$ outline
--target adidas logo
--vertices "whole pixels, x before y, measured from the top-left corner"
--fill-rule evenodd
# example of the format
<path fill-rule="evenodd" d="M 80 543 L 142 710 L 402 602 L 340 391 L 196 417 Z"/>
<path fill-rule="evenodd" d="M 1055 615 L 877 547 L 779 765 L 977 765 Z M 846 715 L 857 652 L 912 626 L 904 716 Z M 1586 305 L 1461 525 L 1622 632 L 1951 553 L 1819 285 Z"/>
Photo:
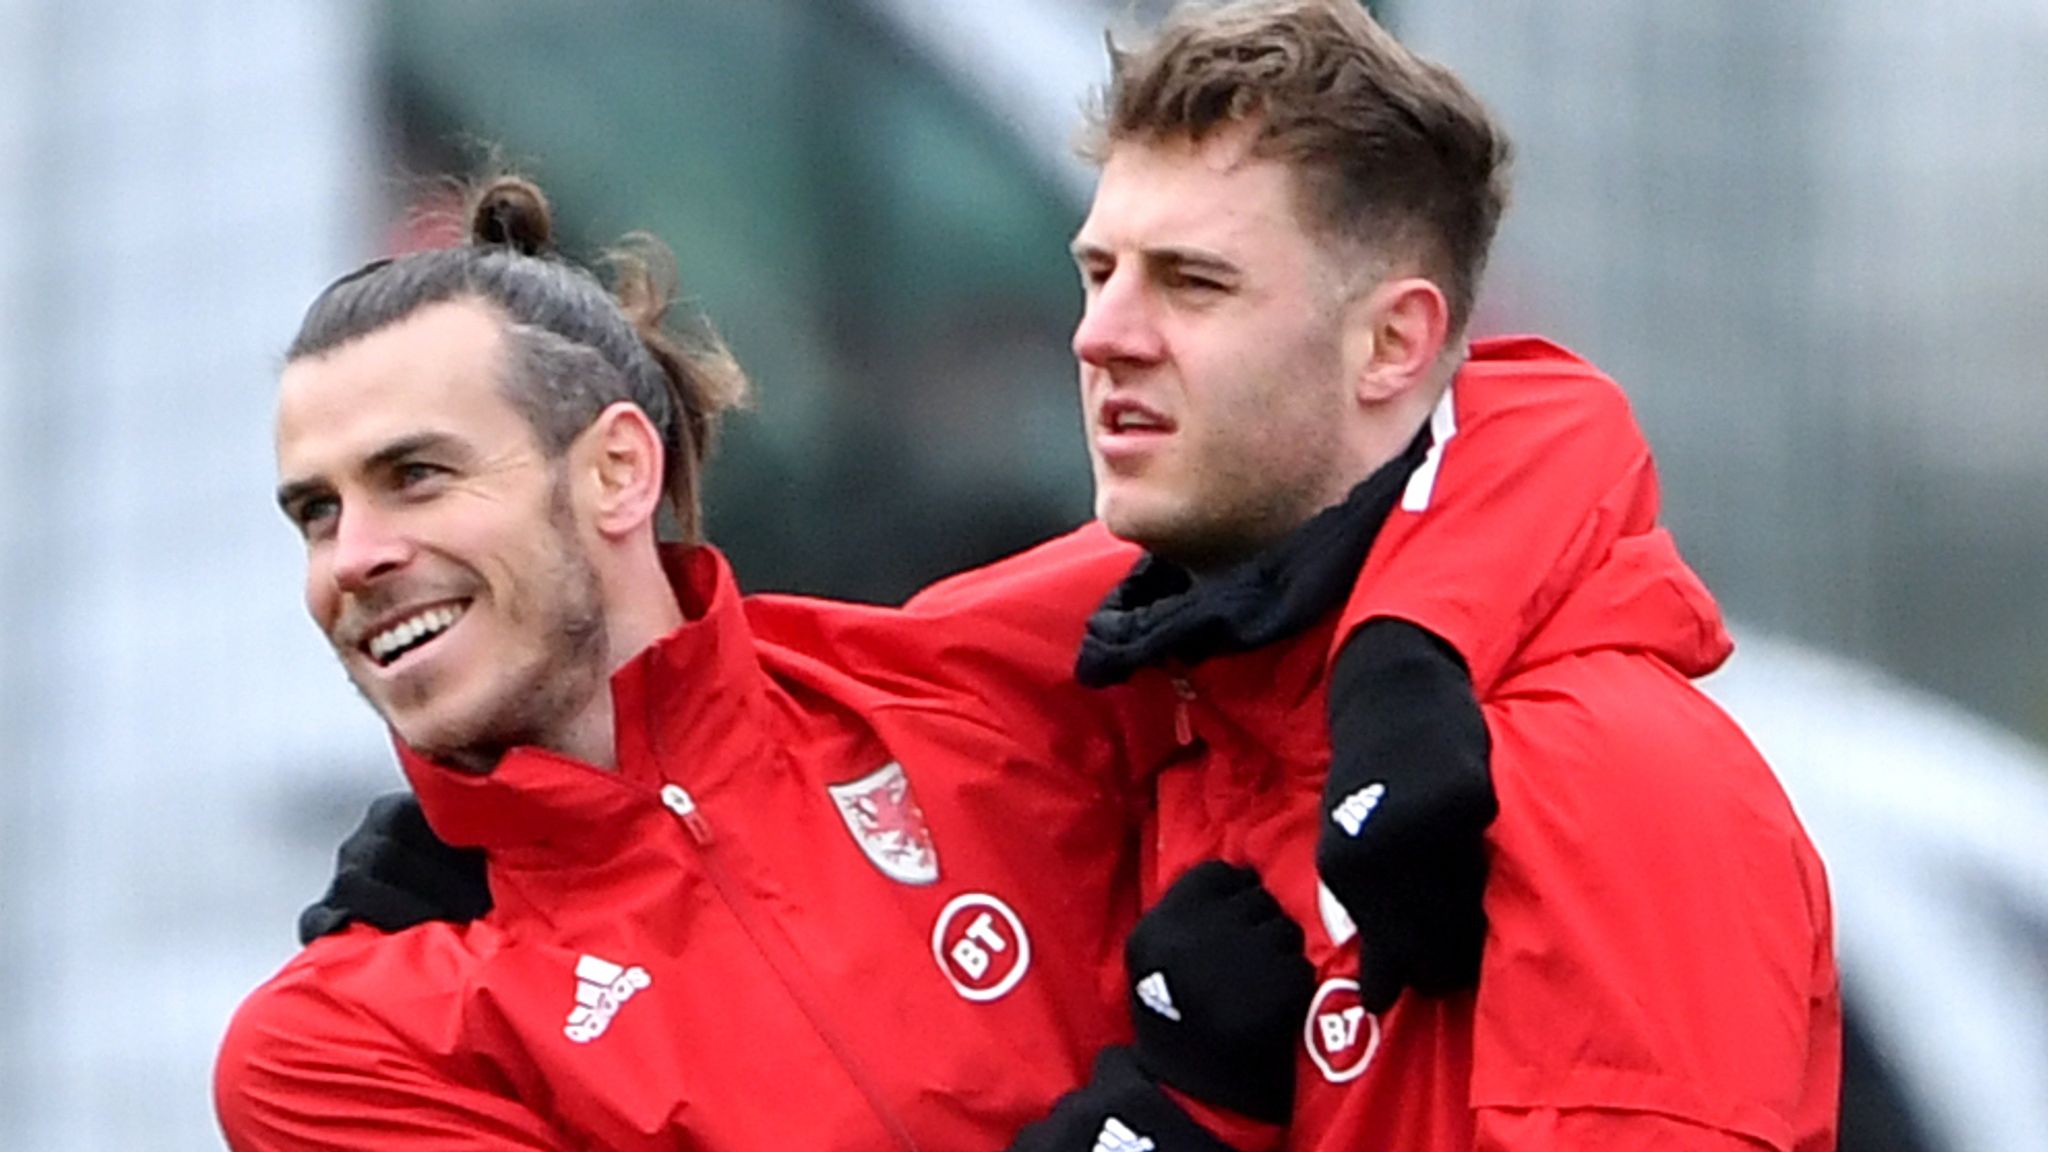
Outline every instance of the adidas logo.
<path fill-rule="evenodd" d="M 575 969 L 577 1006 L 570 1011 L 564 1031 L 568 1038 L 575 1043 L 586 1044 L 602 1035 L 623 1005 L 638 991 L 651 985 L 651 977 L 642 967 L 625 968 L 586 953 L 579 960 Z"/>
<path fill-rule="evenodd" d="M 1094 1146 L 1094 1152 L 1153 1152 L 1157 1144 L 1150 1138 L 1139 1135 L 1118 1118 L 1112 1116 L 1106 1119 Z"/>
<path fill-rule="evenodd" d="M 1386 792 L 1385 784 L 1374 782 L 1345 797 L 1331 814 L 1332 818 L 1349 836 L 1356 837 Z"/>
<path fill-rule="evenodd" d="M 1163 971 L 1155 971 L 1140 980 L 1136 986 L 1136 994 L 1143 1004 L 1163 1017 L 1178 1022 L 1182 1017 L 1173 1001 Z"/>

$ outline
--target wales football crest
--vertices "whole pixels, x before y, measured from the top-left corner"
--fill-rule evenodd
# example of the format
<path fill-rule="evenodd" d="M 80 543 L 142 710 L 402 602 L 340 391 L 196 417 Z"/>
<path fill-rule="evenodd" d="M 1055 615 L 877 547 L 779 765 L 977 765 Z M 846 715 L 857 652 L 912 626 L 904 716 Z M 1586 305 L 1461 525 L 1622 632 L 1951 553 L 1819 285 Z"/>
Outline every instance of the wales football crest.
<path fill-rule="evenodd" d="M 921 886 L 935 882 L 940 872 L 932 837 L 901 764 L 892 761 L 859 780 L 827 787 L 849 831 L 871 862 L 884 874 L 901 883 Z"/>

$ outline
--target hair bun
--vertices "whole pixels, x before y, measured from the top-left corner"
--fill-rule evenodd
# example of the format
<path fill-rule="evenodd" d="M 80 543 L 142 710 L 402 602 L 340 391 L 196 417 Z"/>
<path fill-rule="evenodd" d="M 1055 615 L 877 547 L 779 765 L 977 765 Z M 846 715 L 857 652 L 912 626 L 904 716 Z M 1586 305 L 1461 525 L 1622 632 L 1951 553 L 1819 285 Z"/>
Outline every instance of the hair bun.
<path fill-rule="evenodd" d="M 504 246 L 526 256 L 544 256 L 554 250 L 551 210 L 546 197 L 536 185 L 521 177 L 506 175 L 494 178 L 482 186 L 475 195 L 470 216 L 470 243 L 479 246 Z"/>

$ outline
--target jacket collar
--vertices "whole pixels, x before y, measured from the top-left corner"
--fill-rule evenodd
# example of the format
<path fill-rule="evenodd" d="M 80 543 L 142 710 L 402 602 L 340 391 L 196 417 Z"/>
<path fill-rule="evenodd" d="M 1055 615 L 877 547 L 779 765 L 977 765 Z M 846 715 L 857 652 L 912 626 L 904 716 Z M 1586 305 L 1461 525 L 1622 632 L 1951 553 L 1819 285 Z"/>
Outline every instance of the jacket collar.
<path fill-rule="evenodd" d="M 686 622 L 623 664 L 611 678 L 618 771 L 611 771 L 536 747 L 514 748 L 487 774 L 467 773 L 430 761 L 395 739 L 402 766 L 436 834 L 451 844 L 491 850 L 545 849 L 552 855 L 605 855 L 618 850 L 621 821 L 648 810 L 646 801 L 671 782 L 697 792 L 715 789 L 736 771 L 758 762 L 770 741 L 763 728 L 767 690 L 729 565 L 714 548 L 664 548 L 662 561 Z"/>

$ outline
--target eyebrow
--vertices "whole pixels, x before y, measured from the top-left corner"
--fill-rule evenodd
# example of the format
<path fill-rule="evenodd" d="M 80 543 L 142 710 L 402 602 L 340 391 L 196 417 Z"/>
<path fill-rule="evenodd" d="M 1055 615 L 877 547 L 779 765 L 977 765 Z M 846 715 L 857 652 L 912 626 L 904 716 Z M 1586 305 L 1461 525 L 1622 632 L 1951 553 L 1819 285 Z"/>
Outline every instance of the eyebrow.
<path fill-rule="evenodd" d="M 393 440 L 369 455 L 363 462 L 363 469 L 367 472 L 387 468 L 415 454 L 434 451 L 460 451 L 463 442 L 449 433 L 428 431 L 412 434 Z M 295 503 L 307 496 L 328 490 L 330 486 L 323 480 L 308 478 L 288 481 L 280 484 L 276 492 L 277 505 L 288 514 Z"/>
<path fill-rule="evenodd" d="M 1180 247 L 1165 247 L 1147 250 L 1144 254 L 1148 262 L 1154 266 L 1163 266 L 1198 269 L 1221 273 L 1236 274 L 1240 271 L 1238 264 L 1215 252 L 1204 249 Z"/>
<path fill-rule="evenodd" d="M 1139 255 L 1150 268 L 1172 267 L 1203 270 L 1234 275 L 1242 271 L 1236 263 L 1211 250 L 1181 246 L 1165 246 L 1143 249 Z M 1077 240 L 1070 245 L 1070 252 L 1076 264 L 1112 257 L 1110 250 L 1097 244 Z"/>

